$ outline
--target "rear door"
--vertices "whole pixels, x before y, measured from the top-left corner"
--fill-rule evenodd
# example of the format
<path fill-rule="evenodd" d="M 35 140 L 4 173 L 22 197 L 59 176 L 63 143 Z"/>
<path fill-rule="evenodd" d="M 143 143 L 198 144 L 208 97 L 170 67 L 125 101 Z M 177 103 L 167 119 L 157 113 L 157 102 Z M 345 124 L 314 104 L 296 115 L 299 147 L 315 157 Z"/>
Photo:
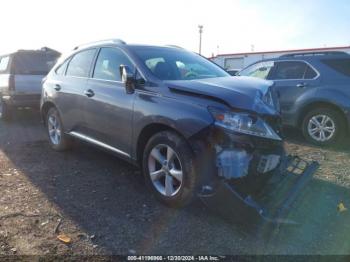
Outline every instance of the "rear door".
<path fill-rule="evenodd" d="M 135 95 L 126 93 L 125 87 L 121 80 L 119 65 L 128 65 L 134 72 L 135 68 L 133 64 L 126 54 L 121 49 L 114 47 L 107 47 L 101 48 L 96 61 L 92 77 L 88 80 L 85 92 L 85 117 L 87 124 L 88 131 L 87 135 L 97 141 L 112 147 L 119 153 L 126 155 L 130 155 L 130 149 L 132 133 L 132 128 L 133 106 Z"/>
<path fill-rule="evenodd" d="M 52 96 L 60 112 L 63 123 L 66 131 L 76 131 L 83 132 L 86 126 L 86 123 L 84 119 L 84 108 L 85 97 L 84 93 L 89 75 L 90 75 L 94 58 L 96 54 L 96 49 L 88 49 L 77 53 L 66 61 L 54 71 L 55 77 L 51 78 L 44 84 L 51 85 L 50 90 L 55 93 Z"/>
<path fill-rule="evenodd" d="M 280 97 L 280 103 L 282 114 L 289 114 L 293 110 L 295 103 L 299 96 L 313 88 L 319 85 L 318 72 L 307 63 L 303 61 L 274 61 L 274 67 L 271 74 L 268 79 L 275 81 L 275 88 L 278 92 Z"/>

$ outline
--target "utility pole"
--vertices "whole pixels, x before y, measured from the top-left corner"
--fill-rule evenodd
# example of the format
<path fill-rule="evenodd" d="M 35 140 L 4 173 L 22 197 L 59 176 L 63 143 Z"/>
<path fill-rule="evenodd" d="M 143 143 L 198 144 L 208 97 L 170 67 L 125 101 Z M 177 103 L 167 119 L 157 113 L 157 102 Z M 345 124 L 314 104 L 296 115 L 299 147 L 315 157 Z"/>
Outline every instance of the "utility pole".
<path fill-rule="evenodd" d="M 199 54 L 201 54 L 202 39 L 203 27 L 203 25 L 198 25 L 199 31 Z"/>

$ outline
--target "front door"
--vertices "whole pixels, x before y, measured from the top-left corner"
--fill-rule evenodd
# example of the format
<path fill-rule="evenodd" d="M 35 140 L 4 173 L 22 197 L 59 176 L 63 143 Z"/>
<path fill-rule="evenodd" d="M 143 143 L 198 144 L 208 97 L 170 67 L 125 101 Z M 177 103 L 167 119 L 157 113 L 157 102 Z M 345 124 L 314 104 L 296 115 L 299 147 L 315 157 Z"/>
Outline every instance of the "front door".
<path fill-rule="evenodd" d="M 276 61 L 270 79 L 274 81 L 274 88 L 278 91 L 279 95 L 279 99 L 284 122 L 289 123 L 289 118 L 292 119 L 294 113 L 295 105 L 298 101 L 298 98 L 304 93 L 309 91 L 314 88 L 318 86 L 319 82 L 318 77 L 318 73 L 310 66 L 306 63 L 302 61 Z"/>
<path fill-rule="evenodd" d="M 121 81 L 120 71 L 119 69 L 120 65 L 127 65 L 134 71 L 134 67 L 132 63 L 124 52 L 118 48 L 111 48 L 101 48 L 97 58 L 94 70 L 91 78 L 87 82 L 85 93 L 86 100 L 84 108 L 85 118 L 87 125 L 86 135 L 95 140 L 95 143 L 102 143 L 103 146 L 126 156 L 130 155 L 131 148 L 132 128 L 133 106 L 135 94 L 127 94 L 124 85 Z"/>

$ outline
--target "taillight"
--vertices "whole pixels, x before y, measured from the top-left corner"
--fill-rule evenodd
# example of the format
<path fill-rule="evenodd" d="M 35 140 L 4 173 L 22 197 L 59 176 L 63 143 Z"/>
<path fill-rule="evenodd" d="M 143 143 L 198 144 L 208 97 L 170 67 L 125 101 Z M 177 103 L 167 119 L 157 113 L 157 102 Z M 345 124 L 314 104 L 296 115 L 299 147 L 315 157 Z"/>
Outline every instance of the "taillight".
<path fill-rule="evenodd" d="M 9 91 L 14 91 L 15 89 L 15 77 L 14 75 L 10 75 L 9 78 Z"/>

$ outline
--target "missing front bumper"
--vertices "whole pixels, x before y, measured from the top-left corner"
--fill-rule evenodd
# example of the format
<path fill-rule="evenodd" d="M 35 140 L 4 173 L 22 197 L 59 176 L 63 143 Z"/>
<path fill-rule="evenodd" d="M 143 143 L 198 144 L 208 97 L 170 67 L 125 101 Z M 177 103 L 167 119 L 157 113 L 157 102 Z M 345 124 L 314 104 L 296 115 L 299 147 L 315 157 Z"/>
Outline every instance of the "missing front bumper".
<path fill-rule="evenodd" d="M 285 219 L 290 210 L 292 205 L 299 195 L 304 187 L 309 182 L 320 165 L 316 162 L 309 163 L 297 157 L 288 156 L 283 158 L 281 163 L 259 194 L 254 196 L 240 194 L 233 184 L 229 183 L 229 180 L 222 179 L 214 189 L 208 191 L 208 188 L 199 194 L 200 199 L 213 211 L 220 214 L 231 221 L 253 225 L 260 225 L 261 223 L 284 224 L 295 224 L 297 222 Z"/>

